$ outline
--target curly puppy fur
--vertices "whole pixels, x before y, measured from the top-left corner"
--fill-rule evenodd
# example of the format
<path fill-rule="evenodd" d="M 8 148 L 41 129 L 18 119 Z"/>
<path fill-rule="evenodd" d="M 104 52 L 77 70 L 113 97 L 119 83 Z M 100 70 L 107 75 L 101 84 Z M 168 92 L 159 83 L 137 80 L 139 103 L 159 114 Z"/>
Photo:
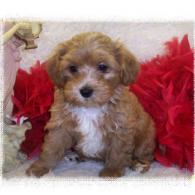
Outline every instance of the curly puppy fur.
<path fill-rule="evenodd" d="M 53 54 L 48 60 L 47 69 L 49 74 L 56 86 L 54 101 L 53 105 L 50 110 L 51 117 L 45 128 L 49 130 L 45 138 L 41 154 L 38 160 L 31 165 L 27 172 L 28 176 L 32 174 L 39 177 L 45 174 L 51 169 L 63 158 L 67 151 L 73 148 L 79 154 L 81 158 L 90 158 L 105 161 L 105 167 L 100 171 L 99 175 L 103 177 L 118 177 L 124 175 L 125 166 L 134 169 L 141 167 L 141 172 L 148 170 L 153 157 L 155 145 L 154 139 L 155 135 L 155 131 L 153 122 L 150 117 L 144 110 L 133 93 L 129 91 L 127 85 L 134 81 L 138 72 L 139 65 L 135 57 L 118 41 L 114 41 L 104 34 L 96 32 L 89 32 L 80 34 L 65 42 L 58 45 Z M 84 88 L 83 93 L 80 91 Z"/>

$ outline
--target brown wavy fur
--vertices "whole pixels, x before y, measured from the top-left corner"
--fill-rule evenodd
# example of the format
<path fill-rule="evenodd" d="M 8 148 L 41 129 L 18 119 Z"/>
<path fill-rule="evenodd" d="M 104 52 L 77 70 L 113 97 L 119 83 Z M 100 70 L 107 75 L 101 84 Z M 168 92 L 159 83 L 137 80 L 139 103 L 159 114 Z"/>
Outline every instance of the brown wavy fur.
<path fill-rule="evenodd" d="M 97 121 L 97 126 L 103 137 L 104 149 L 94 158 L 105 161 L 105 168 L 100 172 L 100 176 L 118 177 L 124 175 L 124 168 L 128 166 L 133 169 L 142 167 L 142 171 L 148 170 L 150 164 L 153 159 L 153 153 L 155 146 L 154 139 L 155 133 L 153 122 L 148 114 L 145 112 L 134 94 L 130 92 L 126 86 L 135 80 L 139 67 L 137 60 L 119 41 L 113 41 L 107 36 L 101 33 L 91 32 L 77 35 L 70 40 L 58 45 L 53 54 L 49 59 L 47 70 L 56 85 L 55 96 L 53 105 L 51 109 L 51 117 L 46 127 L 49 131 L 45 138 L 41 154 L 38 160 L 31 165 L 27 172 L 29 175 L 33 174 L 38 177 L 42 176 L 55 166 L 64 156 L 66 151 L 77 145 L 84 137 L 81 132 L 77 131 L 79 123 L 70 111 L 70 107 L 97 107 L 106 106 L 106 113 Z M 84 70 L 84 65 L 89 65 L 95 71 L 91 83 L 96 93 L 94 97 L 87 101 L 81 100 L 76 93 L 77 88 L 87 75 L 82 72 L 72 76 L 68 70 L 69 63 L 77 64 L 79 68 Z M 110 76 L 106 77 L 105 74 L 100 74 L 95 70 L 98 62 L 104 60 L 110 67 Z M 78 155 L 85 156 L 81 149 L 77 149 Z"/>

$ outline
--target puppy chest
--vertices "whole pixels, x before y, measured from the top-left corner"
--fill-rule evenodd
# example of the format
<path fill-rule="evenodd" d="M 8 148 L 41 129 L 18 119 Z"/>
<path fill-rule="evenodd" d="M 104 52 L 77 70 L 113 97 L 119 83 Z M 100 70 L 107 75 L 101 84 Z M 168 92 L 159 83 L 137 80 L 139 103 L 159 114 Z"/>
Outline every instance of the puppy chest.
<path fill-rule="evenodd" d="M 99 122 L 103 116 L 104 114 L 103 110 L 98 108 L 77 108 L 79 109 L 74 109 L 73 112 L 72 112 L 76 119 L 78 126 L 77 125 L 77 130 L 82 136 L 81 140 L 78 143 L 76 147 L 77 149 L 81 150 L 84 155 L 90 157 L 99 157 L 100 152 L 104 149 L 104 145 L 102 133 L 99 127 Z"/>

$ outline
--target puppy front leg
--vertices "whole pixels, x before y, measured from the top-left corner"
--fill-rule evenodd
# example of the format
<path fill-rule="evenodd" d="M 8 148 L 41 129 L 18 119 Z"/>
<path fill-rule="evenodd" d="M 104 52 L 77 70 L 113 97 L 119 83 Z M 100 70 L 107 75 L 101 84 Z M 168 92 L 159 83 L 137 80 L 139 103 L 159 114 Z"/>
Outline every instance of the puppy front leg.
<path fill-rule="evenodd" d="M 59 161 L 64 157 L 65 151 L 66 151 L 71 148 L 72 144 L 72 138 L 69 134 L 68 132 L 65 132 L 61 130 L 50 130 L 48 134 L 46 135 L 42 149 L 42 151 L 38 160 L 33 163 L 26 171 L 27 175 L 35 175 L 36 177 L 40 177 L 49 172 L 50 169 L 54 168 Z"/>
<path fill-rule="evenodd" d="M 109 148 L 106 153 L 105 162 L 105 167 L 100 171 L 99 176 L 102 177 L 120 177 L 124 175 L 124 170 L 127 165 L 131 160 L 131 151 L 130 151 L 128 146 L 124 141 L 119 139 L 117 136 L 113 136 L 111 140 L 111 142 L 108 147 Z"/>

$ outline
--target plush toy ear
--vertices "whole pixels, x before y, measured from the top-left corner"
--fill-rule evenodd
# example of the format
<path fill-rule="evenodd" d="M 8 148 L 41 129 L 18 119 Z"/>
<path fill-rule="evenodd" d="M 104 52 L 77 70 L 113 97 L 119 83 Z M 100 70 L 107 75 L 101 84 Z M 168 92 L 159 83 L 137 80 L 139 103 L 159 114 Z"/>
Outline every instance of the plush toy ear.
<path fill-rule="evenodd" d="M 120 76 L 122 84 L 127 85 L 128 85 L 133 82 L 136 78 L 139 68 L 139 64 L 137 60 L 133 54 L 126 48 L 125 47 L 122 43 L 118 42 L 116 42 L 116 51 L 115 49 L 116 54 L 116 58 L 121 67 L 121 71 Z"/>
<path fill-rule="evenodd" d="M 53 81 L 56 86 L 60 88 L 63 87 L 65 78 L 63 78 L 63 74 L 60 69 L 60 67 L 59 65 L 61 56 L 63 56 L 66 52 L 66 48 L 65 44 L 59 44 L 54 50 L 53 54 L 50 56 L 46 63 L 46 69 L 50 77 Z"/>

